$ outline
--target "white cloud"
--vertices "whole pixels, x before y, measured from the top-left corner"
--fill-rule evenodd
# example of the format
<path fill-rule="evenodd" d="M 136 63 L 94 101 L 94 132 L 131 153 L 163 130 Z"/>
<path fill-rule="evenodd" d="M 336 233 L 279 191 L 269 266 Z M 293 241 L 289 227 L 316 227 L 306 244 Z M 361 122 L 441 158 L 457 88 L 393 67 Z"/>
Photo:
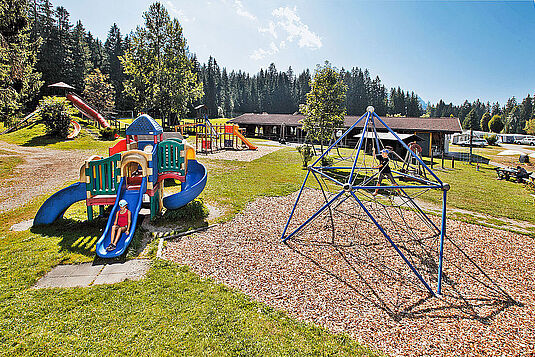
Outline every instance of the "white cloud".
<path fill-rule="evenodd" d="M 309 29 L 308 25 L 303 23 L 297 13 L 297 7 L 292 8 L 288 7 L 281 7 L 273 10 L 272 14 L 277 20 L 276 25 L 285 31 L 287 35 L 287 41 L 290 42 L 297 40 L 299 47 L 307 47 L 313 49 L 318 49 L 322 47 L 322 42 L 320 37 Z"/>
<path fill-rule="evenodd" d="M 193 22 L 197 19 L 195 17 L 191 18 L 185 15 L 185 14 L 182 9 L 177 9 L 173 3 L 169 0 L 168 0 L 164 3 L 166 4 L 168 9 L 173 15 L 177 17 L 180 22 Z"/>
<path fill-rule="evenodd" d="M 268 50 L 262 49 L 264 48 L 259 48 L 253 51 L 253 52 L 249 57 L 254 60 L 260 60 L 266 57 L 266 56 L 273 55 L 279 52 L 279 49 L 274 42 L 270 42 L 270 47 Z"/>
<path fill-rule="evenodd" d="M 236 12 L 238 15 L 249 19 L 250 20 L 254 21 L 258 18 L 256 16 L 246 10 L 240 0 L 235 0 L 234 3 L 234 8 Z"/>
<path fill-rule="evenodd" d="M 323 44 L 321 39 L 317 34 L 310 30 L 309 26 L 303 23 L 297 12 L 297 7 L 279 7 L 271 12 L 272 18 L 265 27 L 259 26 L 258 31 L 270 37 L 272 41 L 267 49 L 266 47 L 255 49 L 249 57 L 254 60 L 260 60 L 268 56 L 276 55 L 281 50 L 286 49 L 290 43 L 295 43 L 301 48 L 308 48 L 314 50 L 321 48 Z M 278 39 L 278 47 L 273 41 Z M 240 1 L 236 0 L 236 4 Z"/>
<path fill-rule="evenodd" d="M 266 28 L 259 27 L 258 30 L 259 32 L 264 33 L 268 33 L 272 35 L 276 40 L 277 36 L 277 33 L 275 29 L 275 24 L 271 21 L 270 20 L 268 27 Z"/>

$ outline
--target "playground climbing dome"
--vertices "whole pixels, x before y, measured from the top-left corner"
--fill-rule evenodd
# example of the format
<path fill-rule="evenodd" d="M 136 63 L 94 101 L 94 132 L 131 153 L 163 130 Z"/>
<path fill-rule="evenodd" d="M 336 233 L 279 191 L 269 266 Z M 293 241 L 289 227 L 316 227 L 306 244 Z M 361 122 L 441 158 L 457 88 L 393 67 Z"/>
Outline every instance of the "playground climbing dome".
<path fill-rule="evenodd" d="M 384 279 L 390 279 L 393 286 L 400 283 L 418 285 L 433 295 L 440 295 L 443 281 L 443 249 L 446 230 L 446 201 L 449 185 L 445 183 L 427 166 L 418 153 L 413 151 L 374 111 L 372 106 L 344 133 L 340 136 L 307 168 L 307 172 L 282 234 L 282 240 L 287 243 L 293 242 L 317 245 L 329 245 L 342 248 L 344 260 L 357 259 L 372 262 L 384 272 Z M 427 215 L 418 204 L 419 200 L 432 191 L 441 191 L 442 203 L 441 217 Z M 399 142 L 406 153 L 397 153 L 379 139 L 378 131 L 386 130 Z M 354 148 L 343 148 L 339 145 L 354 128 L 363 128 Z M 379 158 L 381 152 L 387 153 L 392 180 L 389 179 L 384 165 L 380 165 L 383 160 Z M 384 177 L 381 184 L 379 177 Z"/>

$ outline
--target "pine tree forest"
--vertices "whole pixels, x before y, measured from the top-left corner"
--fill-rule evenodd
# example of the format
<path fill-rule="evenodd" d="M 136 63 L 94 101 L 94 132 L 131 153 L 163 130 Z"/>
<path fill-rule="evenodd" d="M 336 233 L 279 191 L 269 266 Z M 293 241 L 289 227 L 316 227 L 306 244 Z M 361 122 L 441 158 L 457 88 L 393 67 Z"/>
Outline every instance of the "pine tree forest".
<path fill-rule="evenodd" d="M 46 86 L 58 82 L 64 82 L 76 88 L 77 93 L 84 93 L 84 79 L 97 69 L 109 78 L 115 94 L 115 113 L 141 110 L 125 88 L 125 84 L 133 82 L 125 70 L 123 61 L 135 33 L 124 35 L 116 24 L 111 24 L 106 40 L 97 38 L 79 21 L 73 24 L 67 8 L 54 6 L 50 0 L 11 0 L 3 7 L 0 28 L 1 41 L 0 106 L 0 120 L 6 122 L 23 115 L 36 107 L 40 98 L 53 92 Z M 189 103 L 185 115 L 184 110 L 176 111 L 187 117 L 194 115 L 193 107 L 201 103 L 206 104 L 210 117 L 233 117 L 245 113 L 296 113 L 305 101 L 315 69 L 306 69 L 296 74 L 292 68 L 280 69 L 273 64 L 253 74 L 238 70 L 229 70 L 210 57 L 204 63 L 185 47 L 187 60 L 202 87 L 202 96 L 195 96 L 195 103 Z M 534 98 L 529 95 L 519 101 L 513 96 L 504 105 L 476 100 L 472 102 L 467 100 L 460 105 L 448 104 L 442 100 L 435 104 L 425 104 L 415 92 L 397 87 L 388 89 L 378 76 L 370 74 L 366 68 L 339 69 L 347 89 L 346 109 L 347 115 L 362 115 L 368 105 L 373 105 L 379 115 L 407 117 L 458 117 L 464 128 L 480 129 L 488 124 L 488 118 L 499 114 L 504 124 L 504 133 L 523 133 L 527 121 L 534 117 Z M 22 58 L 18 72 L 13 70 L 13 58 Z M 24 73 L 25 82 L 17 84 L 17 77 Z"/>

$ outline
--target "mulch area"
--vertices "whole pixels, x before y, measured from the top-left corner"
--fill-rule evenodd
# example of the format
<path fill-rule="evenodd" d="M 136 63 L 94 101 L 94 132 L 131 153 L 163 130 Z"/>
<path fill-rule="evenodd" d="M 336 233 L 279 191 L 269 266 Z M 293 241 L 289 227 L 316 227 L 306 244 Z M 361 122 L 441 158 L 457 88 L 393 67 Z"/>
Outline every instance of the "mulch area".
<path fill-rule="evenodd" d="M 348 200 L 339 205 L 332 221 L 329 215 L 321 215 L 286 244 L 281 243 L 281 234 L 297 195 L 258 198 L 233 220 L 202 233 L 169 242 L 163 257 L 191 267 L 202 276 L 209 277 L 242 291 L 257 300 L 284 311 L 297 318 L 319 324 L 334 332 L 344 332 L 366 345 L 391 355 L 438 356 L 450 355 L 531 356 L 535 354 L 535 248 L 531 237 L 451 220 L 447 222 L 448 236 L 445 243 L 443 293 L 440 298 L 431 295 L 380 233 Z M 392 207 L 379 207 L 372 202 L 366 205 L 421 274 L 426 282 L 436 288 L 438 239 L 430 234 L 431 230 L 412 210 L 402 210 Z M 316 190 L 306 190 L 290 225 L 290 233 L 324 200 Z M 332 222 L 336 228 L 333 245 Z M 438 217 L 431 217 L 435 224 L 439 224 Z"/>

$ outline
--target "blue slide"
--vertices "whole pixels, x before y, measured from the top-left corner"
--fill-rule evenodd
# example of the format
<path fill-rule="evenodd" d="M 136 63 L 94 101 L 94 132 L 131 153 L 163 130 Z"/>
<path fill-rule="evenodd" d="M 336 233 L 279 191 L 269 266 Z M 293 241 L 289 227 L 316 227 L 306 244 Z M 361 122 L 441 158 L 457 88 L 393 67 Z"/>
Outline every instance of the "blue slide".
<path fill-rule="evenodd" d="M 143 177 L 140 188 L 136 190 L 127 190 L 125 178 L 123 177 L 120 182 L 120 188 L 115 203 L 111 212 L 104 232 L 96 244 L 96 252 L 99 257 L 106 258 L 112 258 L 117 257 L 124 253 L 130 243 L 135 232 L 139 213 L 141 209 L 143 201 L 143 195 L 146 191 L 147 185 L 147 177 Z M 110 252 L 106 251 L 106 247 L 110 244 L 111 238 L 111 229 L 115 221 L 117 211 L 119 210 L 119 201 L 124 198 L 128 203 L 128 208 L 131 213 L 131 224 L 128 237 L 124 232 L 117 243 L 116 249 Z"/>
<path fill-rule="evenodd" d="M 181 192 L 168 196 L 163 199 L 163 205 L 168 209 L 177 209 L 185 205 L 196 198 L 203 190 L 205 188 L 207 180 L 207 171 L 205 167 L 196 160 L 189 159 L 187 166 L 187 171 L 184 184 L 182 182 Z"/>
<path fill-rule="evenodd" d="M 38 211 L 34 219 L 33 225 L 41 225 L 50 224 L 62 217 L 64 213 L 70 206 L 76 202 L 81 201 L 86 199 L 86 182 L 77 182 L 55 193 L 45 201 Z"/>

